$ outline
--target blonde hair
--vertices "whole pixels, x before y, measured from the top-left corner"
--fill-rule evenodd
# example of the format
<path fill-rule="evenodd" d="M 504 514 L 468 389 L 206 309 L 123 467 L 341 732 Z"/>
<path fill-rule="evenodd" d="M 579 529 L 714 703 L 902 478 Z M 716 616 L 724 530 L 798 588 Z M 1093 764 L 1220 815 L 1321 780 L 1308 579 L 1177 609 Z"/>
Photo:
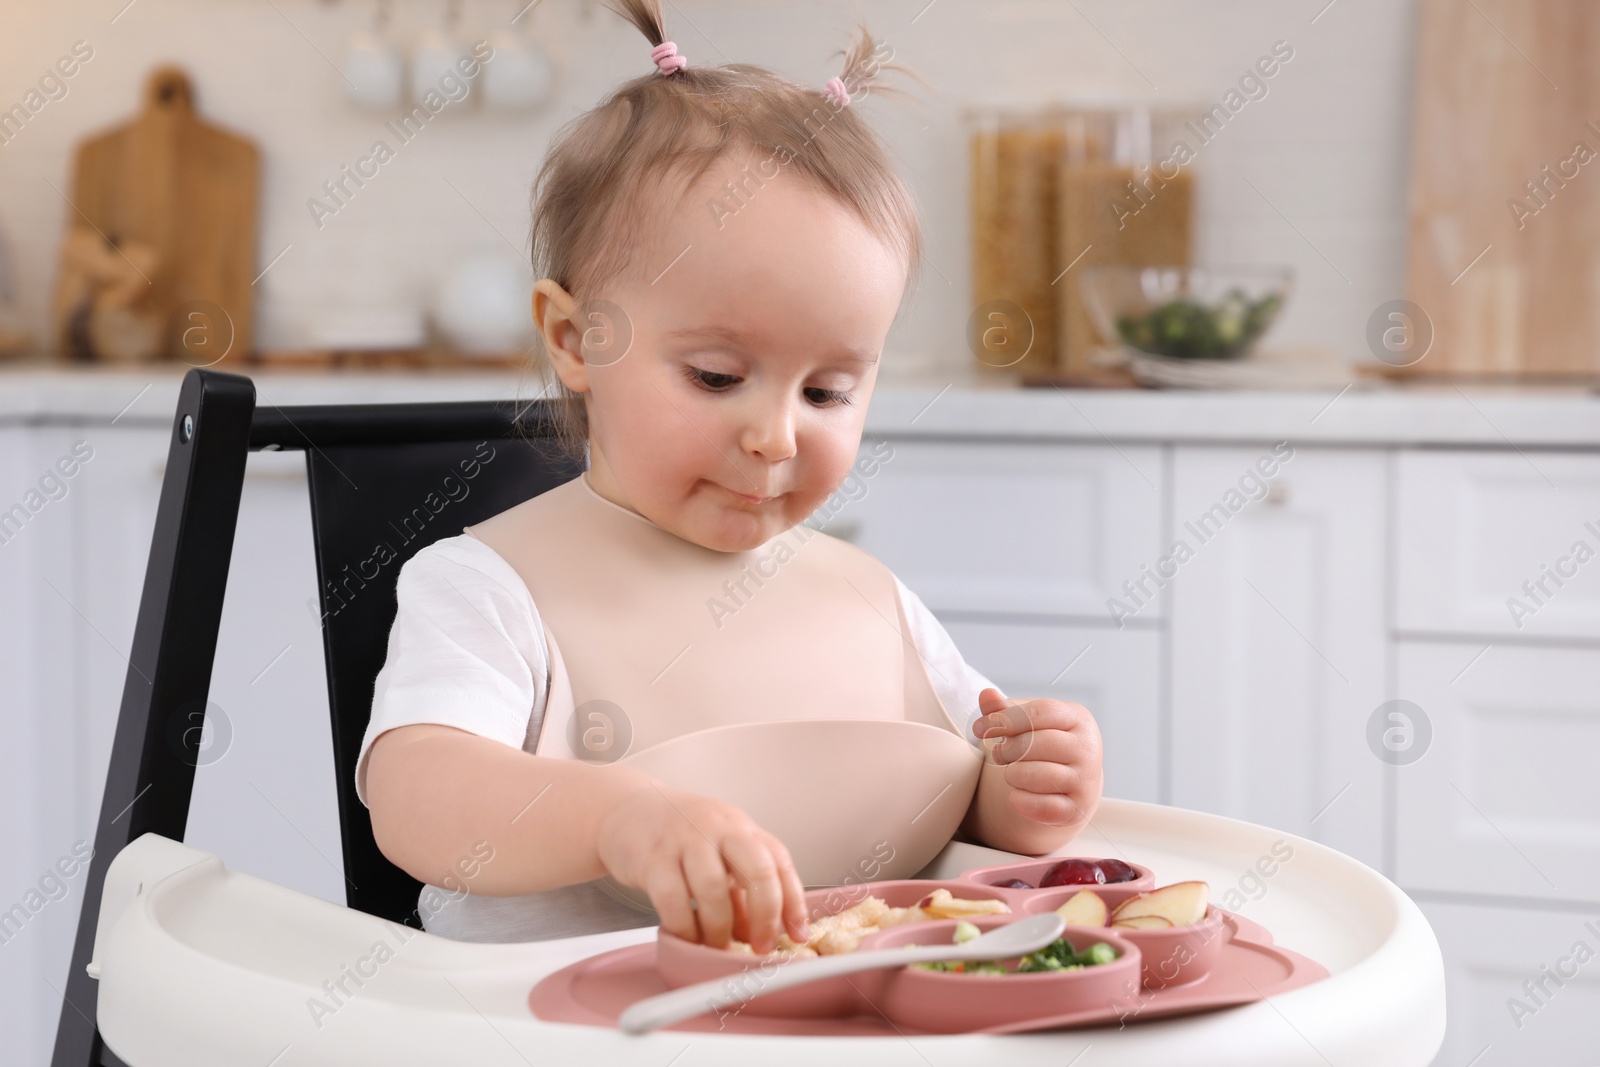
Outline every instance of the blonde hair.
<path fill-rule="evenodd" d="M 822 88 L 802 85 L 758 66 L 730 64 L 721 66 L 685 66 L 667 75 L 658 70 L 623 83 L 594 108 L 559 129 L 534 183 L 532 210 L 532 261 L 536 276 L 552 279 L 582 304 L 610 281 L 637 267 L 632 253 L 650 244 L 640 236 L 655 233 L 650 221 L 666 189 L 685 193 L 716 161 L 735 148 L 771 149 L 786 169 L 855 213 L 865 226 L 904 258 L 908 290 L 919 275 L 924 240 L 915 199 L 892 165 L 883 146 L 858 112 Z M 876 80 L 886 69 L 916 75 L 879 55 L 883 47 L 859 24 L 844 56 L 840 77 L 851 96 L 881 89 Z M 542 367 L 555 394 L 554 414 L 561 448 L 580 461 L 586 449 L 588 428 L 583 398 L 558 381 L 545 351 Z M 605 0 L 606 5 L 636 26 L 652 46 L 667 41 L 660 0 Z M 757 185 L 772 178 L 756 175 Z"/>

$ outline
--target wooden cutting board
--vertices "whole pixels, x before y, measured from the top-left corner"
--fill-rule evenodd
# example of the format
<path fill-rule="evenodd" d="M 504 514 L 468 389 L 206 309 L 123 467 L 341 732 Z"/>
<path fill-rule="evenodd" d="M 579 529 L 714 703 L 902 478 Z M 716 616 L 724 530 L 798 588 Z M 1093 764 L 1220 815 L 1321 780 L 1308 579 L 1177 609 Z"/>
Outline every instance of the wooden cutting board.
<path fill-rule="evenodd" d="M 55 307 L 58 352 L 92 359 L 180 359 L 198 366 L 250 354 L 253 320 L 252 293 L 260 162 L 256 145 L 197 118 L 192 83 L 181 69 L 165 66 L 149 76 L 140 113 L 130 122 L 89 139 L 78 149 L 72 186 L 72 202 Z"/>
<path fill-rule="evenodd" d="M 1421 0 L 1409 228 L 1408 295 L 1433 322 L 1432 348 L 1405 374 L 1536 378 L 1592 378 L 1600 374 L 1600 67 L 1593 60 L 1600 43 L 1600 5 L 1577 0 Z"/>

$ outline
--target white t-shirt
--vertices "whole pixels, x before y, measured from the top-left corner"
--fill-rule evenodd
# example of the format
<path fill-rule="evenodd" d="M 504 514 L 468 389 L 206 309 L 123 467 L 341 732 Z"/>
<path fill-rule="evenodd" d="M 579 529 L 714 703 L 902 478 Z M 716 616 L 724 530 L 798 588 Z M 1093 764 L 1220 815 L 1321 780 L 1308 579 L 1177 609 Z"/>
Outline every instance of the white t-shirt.
<path fill-rule="evenodd" d="M 464 533 L 444 539 L 422 549 L 403 565 L 397 579 L 398 611 L 389 635 L 386 662 L 376 678 L 372 710 L 356 768 L 356 794 L 366 805 L 365 774 L 371 744 L 385 731 L 409 724 L 427 723 L 451 726 L 534 753 L 545 709 L 549 682 L 549 657 L 534 599 L 512 565 L 486 544 Z M 469 941 L 524 941 L 655 924 L 654 916 L 632 910 L 599 891 L 592 882 L 522 897 L 462 896 L 439 908 L 437 892 L 422 914 L 427 931 Z M 938 696 L 971 741 L 970 724 L 978 717 L 978 693 L 994 684 L 966 663 L 948 633 L 921 601 L 896 578 L 915 648 L 922 656 Z"/>

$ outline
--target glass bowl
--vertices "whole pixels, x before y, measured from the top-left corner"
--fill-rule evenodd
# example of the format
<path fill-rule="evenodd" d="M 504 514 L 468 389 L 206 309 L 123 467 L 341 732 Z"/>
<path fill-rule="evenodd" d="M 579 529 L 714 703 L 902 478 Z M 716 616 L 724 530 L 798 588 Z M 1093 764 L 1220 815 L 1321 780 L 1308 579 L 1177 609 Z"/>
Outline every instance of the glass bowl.
<path fill-rule="evenodd" d="M 1273 323 L 1290 293 L 1293 275 L 1290 267 L 1097 266 L 1084 268 L 1080 283 L 1086 306 L 1103 341 L 1114 347 L 1126 347 L 1147 355 L 1184 360 L 1226 360 L 1244 357 Z"/>

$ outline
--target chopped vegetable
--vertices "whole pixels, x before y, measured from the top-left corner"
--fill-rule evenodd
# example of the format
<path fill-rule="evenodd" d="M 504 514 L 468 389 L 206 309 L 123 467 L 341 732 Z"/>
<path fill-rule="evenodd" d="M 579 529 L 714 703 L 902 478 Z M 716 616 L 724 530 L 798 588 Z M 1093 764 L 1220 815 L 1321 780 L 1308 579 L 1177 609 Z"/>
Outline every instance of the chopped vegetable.
<path fill-rule="evenodd" d="M 1096 942 L 1080 953 L 1065 938 L 1058 938 L 1048 946 L 1021 958 L 1015 972 L 1008 970 L 1001 961 L 941 961 L 910 964 L 912 968 L 947 973 L 982 974 L 1033 973 L 1076 970 L 1084 967 L 1109 963 L 1118 958 L 1116 951 L 1108 943 Z M 981 933 L 974 924 L 963 921 L 957 924 L 953 938 L 955 944 L 967 943 Z"/>
<path fill-rule="evenodd" d="M 1237 357 L 1252 344 L 1270 325 L 1282 302 L 1281 294 L 1270 293 L 1253 302 L 1242 289 L 1234 288 L 1209 307 L 1187 297 L 1172 300 L 1140 315 L 1120 315 L 1117 320 L 1118 333 L 1125 343 L 1146 353 L 1184 359 L 1219 359 Z"/>

